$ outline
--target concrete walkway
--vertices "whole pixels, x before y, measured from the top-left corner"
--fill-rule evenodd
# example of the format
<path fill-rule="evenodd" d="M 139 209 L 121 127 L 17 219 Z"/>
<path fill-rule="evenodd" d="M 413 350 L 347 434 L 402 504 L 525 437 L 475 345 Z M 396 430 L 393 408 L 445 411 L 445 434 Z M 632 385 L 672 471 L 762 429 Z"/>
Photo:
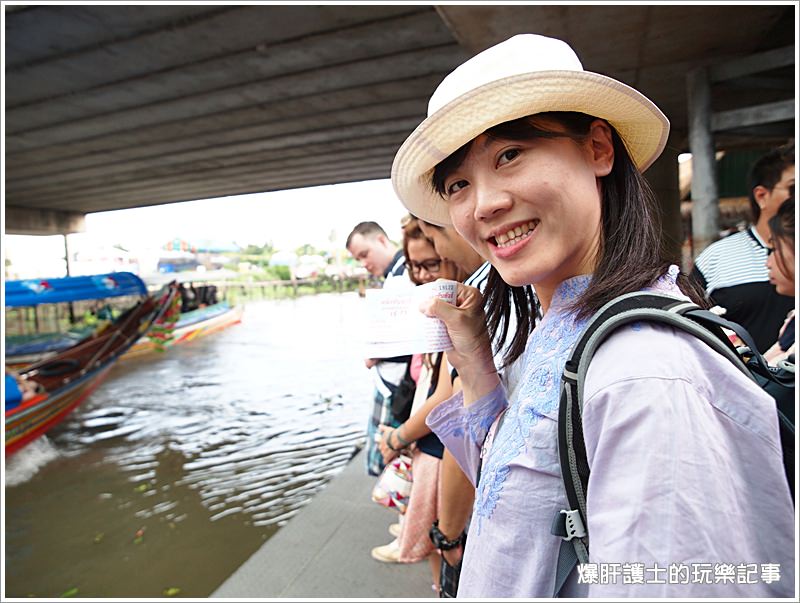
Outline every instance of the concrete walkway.
<path fill-rule="evenodd" d="M 435 598 L 431 585 L 430 565 L 425 561 L 414 564 L 385 564 L 371 558 L 370 551 L 375 546 L 385 544 L 393 540 L 386 529 L 398 518 L 396 513 L 373 502 L 370 494 L 376 478 L 367 476 L 364 466 L 364 453 L 362 449 L 350 462 L 313 500 L 272 537 L 225 582 L 210 596 L 218 598 L 268 598 L 283 597 L 308 598 L 316 597 L 337 598 Z"/>

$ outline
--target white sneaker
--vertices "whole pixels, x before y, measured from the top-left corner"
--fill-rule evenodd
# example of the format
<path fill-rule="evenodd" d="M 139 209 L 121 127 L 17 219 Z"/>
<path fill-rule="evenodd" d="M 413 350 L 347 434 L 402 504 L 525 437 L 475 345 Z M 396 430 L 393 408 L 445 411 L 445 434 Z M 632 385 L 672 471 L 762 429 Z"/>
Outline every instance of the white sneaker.
<path fill-rule="evenodd" d="M 386 545 L 376 547 L 371 550 L 371 556 L 376 560 L 387 563 L 399 563 L 399 553 L 400 551 L 398 542 L 396 539 Z"/>
<path fill-rule="evenodd" d="M 397 538 L 399 538 L 401 531 L 402 528 L 400 523 L 394 523 L 396 524 L 391 524 L 388 529 L 389 533 L 393 536 Z"/>

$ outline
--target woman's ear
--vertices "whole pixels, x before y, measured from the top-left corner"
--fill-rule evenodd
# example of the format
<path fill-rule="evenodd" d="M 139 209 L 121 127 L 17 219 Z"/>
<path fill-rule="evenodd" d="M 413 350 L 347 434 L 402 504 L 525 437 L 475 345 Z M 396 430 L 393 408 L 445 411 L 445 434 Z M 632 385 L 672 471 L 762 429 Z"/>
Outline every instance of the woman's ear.
<path fill-rule="evenodd" d="M 608 123 L 600 118 L 591 123 L 588 138 L 591 154 L 590 158 L 595 172 L 595 177 L 602 177 L 608 175 L 611 171 L 614 161 L 614 153 L 612 132 Z"/>

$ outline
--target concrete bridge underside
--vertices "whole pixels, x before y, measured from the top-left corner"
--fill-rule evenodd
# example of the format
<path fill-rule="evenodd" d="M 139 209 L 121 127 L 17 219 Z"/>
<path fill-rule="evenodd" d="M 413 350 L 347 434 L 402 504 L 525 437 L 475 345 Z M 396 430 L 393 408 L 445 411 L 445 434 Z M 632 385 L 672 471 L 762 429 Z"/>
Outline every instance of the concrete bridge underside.
<path fill-rule="evenodd" d="M 468 56 L 517 32 L 537 32 L 566 39 L 583 59 L 585 69 L 611 75 L 645 92 L 665 111 L 673 125 L 665 167 L 653 169 L 662 190 L 677 190 L 675 156 L 688 149 L 686 77 L 694 69 L 794 45 L 795 7 L 786 5 L 464 6 L 384 5 L 316 6 L 150 5 L 130 6 L 5 6 L 5 233 L 61 233 L 79 230 L 85 213 L 206 198 L 388 177 L 395 150 L 425 115 L 428 97 L 443 76 Z M 771 119 L 730 123 L 716 135 L 717 148 L 771 143 L 793 136 L 795 118 L 784 110 L 787 102 L 794 104 L 794 49 L 790 63 L 716 84 L 711 92 L 715 110 L 724 111 L 772 102 L 784 108 Z"/>

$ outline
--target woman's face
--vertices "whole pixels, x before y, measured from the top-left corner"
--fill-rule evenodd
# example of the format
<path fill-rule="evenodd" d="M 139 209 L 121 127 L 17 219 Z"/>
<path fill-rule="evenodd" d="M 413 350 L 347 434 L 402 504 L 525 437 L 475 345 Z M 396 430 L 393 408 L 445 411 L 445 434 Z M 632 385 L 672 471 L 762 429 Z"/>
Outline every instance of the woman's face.
<path fill-rule="evenodd" d="M 411 271 L 414 277 L 419 284 L 423 284 L 434 281 L 438 278 L 451 278 L 448 276 L 443 276 L 443 264 L 432 245 L 424 238 L 409 240 L 407 244 L 407 254 L 406 261 L 410 266 Z"/>
<path fill-rule="evenodd" d="M 493 264 L 507 283 L 514 286 L 533 284 L 539 293 L 549 295 L 565 279 L 593 272 L 601 238 L 601 196 L 598 178 L 609 173 L 613 164 L 613 146 L 610 129 L 604 121 L 595 120 L 586 141 L 579 143 L 566 137 L 546 138 L 520 141 L 494 140 L 483 134 L 474 140 L 464 163 L 444 179 L 445 197 L 454 227 L 479 253 Z M 552 123 L 552 130 L 563 130 L 562 126 Z"/>
<path fill-rule="evenodd" d="M 782 238 L 778 238 L 770 240 L 773 250 L 769 255 L 767 261 L 769 280 L 776 287 L 776 291 L 781 295 L 790 296 L 794 296 L 795 287 L 794 285 L 795 275 L 794 271 L 795 261 L 795 256 L 793 242 Z"/>

